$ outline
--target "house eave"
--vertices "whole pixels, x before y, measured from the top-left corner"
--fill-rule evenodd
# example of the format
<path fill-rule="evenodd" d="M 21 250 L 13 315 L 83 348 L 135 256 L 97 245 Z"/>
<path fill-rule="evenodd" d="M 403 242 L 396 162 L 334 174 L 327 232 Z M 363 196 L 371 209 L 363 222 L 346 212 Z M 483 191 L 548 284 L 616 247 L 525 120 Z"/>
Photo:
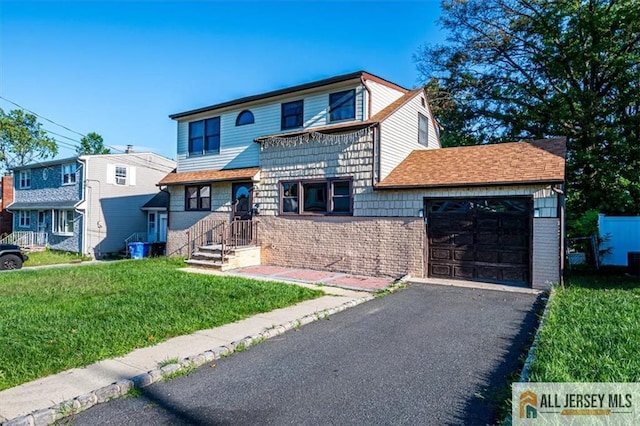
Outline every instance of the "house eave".
<path fill-rule="evenodd" d="M 332 77 L 298 85 L 241 98 L 187 111 L 169 115 L 169 118 L 175 120 L 199 114 L 239 105 L 290 94 L 303 91 L 345 82 L 352 80 L 359 83 L 361 77 L 395 88 L 400 91 L 407 92 L 408 89 L 377 76 L 363 71 L 359 71 Z"/>
<path fill-rule="evenodd" d="M 555 179 L 551 180 L 507 181 L 502 181 L 483 183 L 476 182 L 466 183 L 454 183 L 432 184 L 418 184 L 396 185 L 375 185 L 373 190 L 398 190 L 421 189 L 450 189 L 454 188 L 479 187 L 515 186 L 540 185 L 563 184 L 565 181 L 561 179 Z"/>
<path fill-rule="evenodd" d="M 345 123 L 315 128 L 309 128 L 297 131 L 260 136 L 253 140 L 256 144 L 272 138 L 282 138 L 295 137 L 311 133 L 315 133 L 330 134 L 355 130 L 359 130 L 368 127 L 374 126 L 379 124 L 378 122 L 365 120 L 367 121 L 357 121 L 350 123 Z"/>

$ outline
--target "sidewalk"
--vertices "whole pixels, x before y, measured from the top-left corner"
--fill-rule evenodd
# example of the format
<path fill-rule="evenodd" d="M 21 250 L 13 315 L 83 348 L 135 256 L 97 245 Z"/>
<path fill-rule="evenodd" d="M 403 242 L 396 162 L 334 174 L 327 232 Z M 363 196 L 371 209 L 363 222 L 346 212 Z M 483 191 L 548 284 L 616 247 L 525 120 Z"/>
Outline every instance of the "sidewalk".
<path fill-rule="evenodd" d="M 138 349 L 123 357 L 101 361 L 85 367 L 72 369 L 12 388 L 0 392 L 0 422 L 6 425 L 50 424 L 64 417 L 125 394 L 134 386 L 144 387 L 160 380 L 165 376 L 178 373 L 182 370 L 205 364 L 235 351 L 238 346 L 245 347 L 364 302 L 373 298 L 371 293 L 334 287 L 312 285 L 295 280 L 294 284 L 322 290 L 326 295 L 316 299 L 302 302 L 292 306 L 257 315 L 234 323 L 211 329 L 199 331 L 190 335 L 176 337 L 152 347 Z M 178 359 L 180 363 L 159 366 L 172 359 Z M 185 268 L 186 272 L 210 272 L 189 268 Z M 279 277 L 278 281 L 287 281 Z"/>

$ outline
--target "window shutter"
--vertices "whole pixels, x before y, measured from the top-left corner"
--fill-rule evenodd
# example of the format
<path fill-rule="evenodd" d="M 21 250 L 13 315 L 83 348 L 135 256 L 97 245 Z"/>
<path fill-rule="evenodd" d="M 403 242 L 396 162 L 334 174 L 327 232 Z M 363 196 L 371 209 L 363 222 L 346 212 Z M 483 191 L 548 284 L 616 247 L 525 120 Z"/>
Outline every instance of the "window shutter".
<path fill-rule="evenodd" d="M 107 169 L 106 167 L 107 172 L 106 181 L 107 184 L 115 184 L 115 164 L 107 164 Z"/>
<path fill-rule="evenodd" d="M 136 184 L 136 167 L 130 166 L 128 171 L 129 175 L 129 186 L 135 186 Z"/>

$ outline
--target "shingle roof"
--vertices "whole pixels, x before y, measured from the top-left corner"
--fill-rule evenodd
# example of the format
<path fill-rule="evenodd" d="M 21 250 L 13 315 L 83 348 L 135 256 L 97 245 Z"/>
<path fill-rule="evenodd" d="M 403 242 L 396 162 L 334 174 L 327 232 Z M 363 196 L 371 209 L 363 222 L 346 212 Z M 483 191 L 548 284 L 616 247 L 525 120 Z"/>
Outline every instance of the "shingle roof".
<path fill-rule="evenodd" d="M 159 185 L 172 185 L 194 183 L 224 181 L 228 181 L 246 179 L 252 179 L 259 171 L 259 167 L 254 167 L 248 168 L 222 170 L 209 170 L 177 173 L 175 170 L 163 178 L 159 183 Z"/>
<path fill-rule="evenodd" d="M 533 183 L 560 183 L 564 181 L 565 172 L 566 138 L 539 140 L 530 143 L 522 142 L 496 144 L 414 151 L 389 174 L 376 188 L 381 189 L 444 187 L 502 185 Z"/>
<path fill-rule="evenodd" d="M 60 201 L 29 201 L 15 202 L 11 204 L 6 208 L 9 210 L 39 210 L 62 209 L 71 209 L 75 207 L 79 202 L 78 200 L 64 200 Z"/>
<path fill-rule="evenodd" d="M 218 109 L 239 105 L 244 103 L 253 102 L 269 98 L 328 85 L 356 79 L 363 78 L 367 80 L 371 80 L 403 92 L 408 90 L 401 86 L 365 71 L 358 71 L 351 73 L 332 77 L 307 83 L 285 88 L 256 95 L 241 98 L 209 106 L 175 114 L 168 116 L 172 119 L 178 119 L 200 113 L 212 111 Z"/>
<path fill-rule="evenodd" d="M 142 206 L 142 210 L 149 209 L 156 209 L 160 208 L 160 209 L 164 208 L 164 209 L 168 208 L 169 204 L 169 193 L 164 191 L 157 192 L 158 193 Z"/>

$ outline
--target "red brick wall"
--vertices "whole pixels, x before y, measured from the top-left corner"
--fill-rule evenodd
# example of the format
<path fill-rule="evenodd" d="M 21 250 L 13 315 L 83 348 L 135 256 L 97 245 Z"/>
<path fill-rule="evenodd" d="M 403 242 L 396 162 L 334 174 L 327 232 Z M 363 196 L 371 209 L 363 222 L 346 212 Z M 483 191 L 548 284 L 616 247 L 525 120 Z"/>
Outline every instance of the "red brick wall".
<path fill-rule="evenodd" d="M 259 220 L 259 239 L 262 249 L 262 264 L 319 269 L 377 276 L 401 277 L 407 274 L 419 277 L 423 276 L 424 227 L 422 218 L 324 217 L 311 218 L 303 217 L 294 218 L 270 216 L 262 216 L 253 220 Z"/>
<path fill-rule="evenodd" d="M 4 209 L 13 202 L 13 177 L 10 173 L 0 178 L 1 182 L 0 184 L 1 188 L 0 211 L 0 235 L 11 233 L 13 228 L 13 215 Z"/>

